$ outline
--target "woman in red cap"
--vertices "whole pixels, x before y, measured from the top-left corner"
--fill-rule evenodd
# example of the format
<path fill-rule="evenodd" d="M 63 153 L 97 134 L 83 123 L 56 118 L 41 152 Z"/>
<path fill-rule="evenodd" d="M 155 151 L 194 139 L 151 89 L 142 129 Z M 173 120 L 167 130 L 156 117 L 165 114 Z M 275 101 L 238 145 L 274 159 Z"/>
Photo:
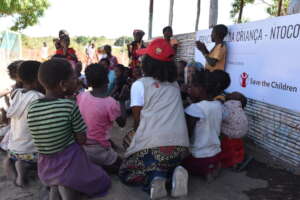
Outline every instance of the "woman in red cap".
<path fill-rule="evenodd" d="M 143 185 L 144 189 L 150 192 L 150 198 L 155 199 L 163 197 L 167 195 L 166 186 L 169 183 L 172 189 L 170 194 L 174 197 L 182 196 L 187 194 L 187 189 L 188 175 L 186 170 L 179 165 L 186 154 L 189 146 L 189 141 L 180 92 L 180 89 L 176 81 L 177 77 L 176 67 L 173 61 L 174 54 L 174 50 L 165 39 L 160 38 L 151 42 L 147 48 L 136 51 L 140 55 L 144 55 L 142 62 L 142 69 L 145 76 L 134 83 L 131 90 L 131 104 L 136 132 L 125 154 L 125 159 L 120 169 L 119 175 L 123 182 L 130 185 Z"/>

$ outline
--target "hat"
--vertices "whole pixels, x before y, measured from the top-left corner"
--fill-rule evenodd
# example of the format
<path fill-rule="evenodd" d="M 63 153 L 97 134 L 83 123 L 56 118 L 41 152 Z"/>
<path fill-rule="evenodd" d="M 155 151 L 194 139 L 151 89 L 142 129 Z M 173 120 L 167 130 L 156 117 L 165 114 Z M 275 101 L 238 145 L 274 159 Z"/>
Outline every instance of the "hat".
<path fill-rule="evenodd" d="M 140 55 L 144 55 L 146 54 L 152 58 L 155 59 L 162 61 L 166 61 L 167 62 L 172 61 L 173 57 L 175 54 L 175 52 L 169 42 L 162 38 L 159 38 L 154 40 L 146 47 L 148 48 L 143 48 L 136 51 L 137 54 Z"/>

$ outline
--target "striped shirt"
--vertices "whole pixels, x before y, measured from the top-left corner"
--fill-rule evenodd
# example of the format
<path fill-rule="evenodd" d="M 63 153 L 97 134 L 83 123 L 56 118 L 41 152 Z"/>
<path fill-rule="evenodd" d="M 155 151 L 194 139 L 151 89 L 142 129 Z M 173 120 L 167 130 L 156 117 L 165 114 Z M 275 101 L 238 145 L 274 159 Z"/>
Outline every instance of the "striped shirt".
<path fill-rule="evenodd" d="M 44 154 L 53 154 L 62 151 L 70 145 L 75 143 L 74 134 L 84 133 L 86 131 L 86 127 L 79 110 L 77 106 L 74 101 L 66 99 L 41 99 L 32 103 L 29 108 L 28 117 L 28 122 L 29 128 L 33 138 L 35 144 L 39 153 Z"/>

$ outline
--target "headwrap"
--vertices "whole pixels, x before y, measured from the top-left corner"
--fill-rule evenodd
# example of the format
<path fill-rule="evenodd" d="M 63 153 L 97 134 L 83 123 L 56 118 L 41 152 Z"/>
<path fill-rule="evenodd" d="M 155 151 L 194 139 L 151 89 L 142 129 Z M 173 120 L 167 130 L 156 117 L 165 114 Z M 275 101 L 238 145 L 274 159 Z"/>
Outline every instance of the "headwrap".
<path fill-rule="evenodd" d="M 194 61 L 192 61 L 188 63 L 187 67 L 194 67 L 198 70 L 196 71 L 204 71 L 204 67 L 202 63 Z"/>

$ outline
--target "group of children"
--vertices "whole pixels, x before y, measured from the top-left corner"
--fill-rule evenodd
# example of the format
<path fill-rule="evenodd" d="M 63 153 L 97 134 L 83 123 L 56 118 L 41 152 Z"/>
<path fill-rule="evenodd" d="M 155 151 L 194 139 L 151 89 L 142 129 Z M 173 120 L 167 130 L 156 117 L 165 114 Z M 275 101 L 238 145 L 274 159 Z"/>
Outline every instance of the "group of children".
<path fill-rule="evenodd" d="M 84 194 L 90 197 L 106 195 L 111 183 L 108 173 L 117 173 L 122 162 L 121 158 L 116 151 L 110 137 L 110 131 L 115 121 L 121 127 L 125 127 L 128 108 L 127 104 L 130 99 L 130 90 L 132 83 L 143 76 L 141 68 L 137 67 L 130 69 L 120 64 L 115 64 L 112 69 L 110 58 L 103 58 L 98 64 L 91 64 L 85 68 L 83 77 L 81 74 L 82 66 L 76 59 L 74 52 L 68 49 L 69 39 L 63 31 L 61 35 L 63 48 L 58 50 L 53 58 L 43 63 L 35 61 L 20 61 L 12 63 L 8 68 L 10 77 L 16 82 L 10 91 L 6 94 L 8 106 L 7 110 L 2 112 L 2 120 L 7 126 L 5 135 L 0 146 L 8 153 L 4 162 L 6 173 L 14 182 L 16 186 L 24 187 L 28 165 L 37 163 L 39 179 L 49 188 L 50 199 L 80 199 L 80 194 Z M 228 74 L 221 70 L 206 71 L 202 64 L 193 62 L 187 65 L 185 61 L 179 61 L 177 65 L 178 79 L 185 105 L 186 120 L 190 136 L 190 155 L 183 160 L 183 165 L 191 174 L 205 176 L 209 182 L 217 177 L 221 167 L 234 167 L 243 161 L 244 153 L 242 138 L 247 132 L 248 125 L 247 118 L 243 109 L 247 103 L 247 99 L 241 94 L 236 92 L 224 95 L 224 91 L 230 84 L 230 78 Z M 208 57 L 210 64 L 215 65 L 219 58 L 212 59 Z M 198 47 L 206 53 L 206 49 L 198 43 Z M 218 35 L 218 29 L 214 34 Z M 85 92 L 85 88 L 91 89 Z"/>

